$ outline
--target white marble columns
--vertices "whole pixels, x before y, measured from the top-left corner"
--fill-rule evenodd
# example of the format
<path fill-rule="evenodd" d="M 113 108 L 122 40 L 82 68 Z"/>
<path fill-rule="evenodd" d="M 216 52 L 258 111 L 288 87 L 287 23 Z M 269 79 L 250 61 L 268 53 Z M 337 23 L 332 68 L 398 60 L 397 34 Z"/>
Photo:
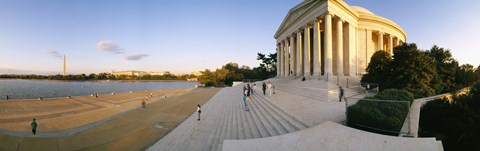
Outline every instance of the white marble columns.
<path fill-rule="evenodd" d="M 313 76 L 320 76 L 321 74 L 321 45 L 321 32 L 320 28 L 321 20 L 317 18 L 314 20 L 313 31 L 313 57 L 312 55 L 313 63 Z"/>
<path fill-rule="evenodd" d="M 324 74 L 329 76 L 333 75 L 332 70 L 333 65 L 332 62 L 333 57 L 332 54 L 332 15 L 330 14 L 326 14 L 324 17 L 324 39 L 325 37 L 324 44 L 324 59 L 323 57 L 324 65 Z"/>
<path fill-rule="evenodd" d="M 285 76 L 289 76 L 290 72 L 290 67 L 289 69 L 290 61 L 290 44 L 288 38 L 289 40 L 288 36 L 285 41 L 285 60 L 284 65 L 285 63 L 284 67 L 285 65 L 284 74 Z"/>
<path fill-rule="evenodd" d="M 339 17 L 336 22 L 336 32 L 337 30 L 336 37 L 336 55 L 337 53 L 336 60 L 336 64 L 335 62 L 336 68 L 336 75 L 338 76 L 342 76 L 344 75 L 343 70 L 344 69 L 343 64 L 343 26 L 343 22 Z"/>
<path fill-rule="evenodd" d="M 279 55 L 281 55 L 281 59 L 280 64 L 281 64 L 281 68 L 280 73 L 281 71 L 280 75 L 282 76 L 285 76 L 285 71 L 284 73 L 285 69 L 285 62 L 284 64 L 285 60 L 285 46 L 284 42 L 286 41 L 282 40 L 280 44 L 281 45 L 281 49 L 279 50 L 281 50 L 281 54 Z"/>
<path fill-rule="evenodd" d="M 278 41 L 279 63 L 277 66 L 280 70 L 277 73 L 281 76 L 310 77 L 333 76 L 355 76 L 359 73 L 357 43 L 357 26 L 338 15 L 330 14 L 328 12 L 312 19 L 289 35 Z M 392 34 L 377 30 L 366 30 L 365 39 L 370 39 L 371 44 L 366 45 L 363 47 L 367 50 L 363 56 L 367 60 L 363 61 L 368 65 L 370 53 L 374 52 L 375 48 L 392 53 L 395 46 L 400 44 L 399 38 Z M 377 34 L 376 46 L 375 41 L 371 39 Z"/>
<path fill-rule="evenodd" d="M 297 65 L 296 57 L 296 53 L 297 49 L 296 48 L 295 37 L 293 34 L 290 38 L 289 47 L 290 45 L 290 69 L 289 73 L 291 73 L 288 75 L 293 76 L 297 75 L 296 74 L 296 63 Z"/>
<path fill-rule="evenodd" d="M 393 36 L 390 34 L 388 37 L 388 52 L 391 54 L 393 54 Z"/>
<path fill-rule="evenodd" d="M 280 73 L 281 69 L 281 48 L 280 44 L 277 44 L 277 61 L 276 65 L 277 69 L 276 67 L 277 71 L 277 77 L 282 75 Z"/>
<path fill-rule="evenodd" d="M 304 73 L 303 75 L 305 76 L 309 76 L 311 75 L 310 70 L 310 51 L 310 30 L 308 26 L 305 26 L 304 31 L 304 49 L 303 49 Z"/>
<path fill-rule="evenodd" d="M 304 53 L 301 53 L 303 49 L 302 48 L 302 33 L 301 31 L 297 31 L 296 34 L 296 55 L 296 59 L 295 59 L 297 63 L 296 64 L 296 76 L 298 76 L 302 75 L 303 71 L 302 54 Z"/>
<path fill-rule="evenodd" d="M 378 35 L 378 50 L 384 50 L 383 43 L 383 32 L 379 32 Z"/>

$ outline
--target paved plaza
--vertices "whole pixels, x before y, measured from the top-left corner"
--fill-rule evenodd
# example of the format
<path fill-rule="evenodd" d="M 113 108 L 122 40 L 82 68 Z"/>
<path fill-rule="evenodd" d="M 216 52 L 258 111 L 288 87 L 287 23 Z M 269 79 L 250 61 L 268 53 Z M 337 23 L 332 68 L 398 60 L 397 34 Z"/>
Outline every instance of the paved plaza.
<path fill-rule="evenodd" d="M 0 141 L 0 150 L 47 150 L 51 151 L 58 150 L 140 150 L 158 140 L 179 124 L 194 111 L 197 104 L 202 104 L 215 94 L 219 89 L 189 88 L 184 89 L 164 90 L 145 92 L 141 92 L 101 95 L 97 98 L 89 96 L 75 97 L 71 99 L 49 99 L 41 101 L 37 100 L 7 101 L 2 101 L 0 107 L 7 109 L 9 114 L 2 114 Z M 38 128 L 35 136 L 30 133 L 30 122 L 33 117 L 37 118 Z M 140 100 L 151 93 L 153 93 L 153 97 L 151 97 L 146 109 L 140 108 Z"/>

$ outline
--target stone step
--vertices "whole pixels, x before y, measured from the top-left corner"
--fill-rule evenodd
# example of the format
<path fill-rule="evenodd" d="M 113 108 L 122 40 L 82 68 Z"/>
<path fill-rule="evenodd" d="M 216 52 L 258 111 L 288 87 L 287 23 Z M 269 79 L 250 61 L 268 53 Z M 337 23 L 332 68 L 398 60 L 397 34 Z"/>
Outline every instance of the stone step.
<path fill-rule="evenodd" d="M 292 125 L 298 130 L 300 130 L 309 127 L 306 123 L 298 119 L 287 113 L 276 105 L 270 101 L 270 99 L 265 96 L 259 96 L 264 99 L 262 99 L 262 103 L 265 103 L 266 105 L 270 110 L 270 111 L 275 113 L 279 115 Z"/>
<path fill-rule="evenodd" d="M 210 146 L 213 147 L 209 150 L 216 150 L 217 146 L 215 145 L 222 143 L 225 136 L 227 132 L 228 124 L 228 114 L 230 111 L 230 107 L 232 107 L 228 105 L 228 97 L 223 100 L 224 101 L 224 105 L 220 107 L 223 108 L 225 108 L 225 111 L 218 114 L 222 114 L 225 115 L 225 118 L 222 119 L 222 122 L 217 125 L 219 127 L 220 131 L 215 136 L 213 144 Z M 226 94 L 230 94 L 232 93 L 228 93 Z"/>
<path fill-rule="evenodd" d="M 255 123 L 256 127 L 260 133 L 261 135 L 261 137 L 266 137 L 271 136 L 267 130 L 266 127 L 259 117 L 259 111 L 253 106 L 251 101 L 247 101 L 247 103 L 251 106 L 250 111 L 247 111 L 247 115 L 252 118 L 254 123 Z"/>
<path fill-rule="evenodd" d="M 237 106 L 238 104 L 240 107 L 240 112 L 239 112 L 242 119 L 242 123 L 241 124 L 244 128 L 245 136 L 244 134 L 245 138 L 243 139 L 249 139 L 257 137 L 260 137 L 260 135 L 258 131 L 254 129 L 255 130 L 251 130 L 254 128 L 251 126 L 250 126 L 248 117 L 247 117 L 245 109 L 245 104 L 244 106 L 243 100 L 241 100 L 242 102 L 237 102 Z"/>
<path fill-rule="evenodd" d="M 291 125 L 286 118 L 282 118 L 278 113 L 272 111 L 270 107 L 269 108 L 267 104 L 264 104 L 264 101 L 262 97 L 260 96 L 255 96 L 257 99 L 256 103 L 264 108 L 265 112 L 268 113 L 268 116 L 272 117 L 272 118 L 276 124 L 276 128 L 278 132 L 278 135 L 284 134 L 289 132 L 296 131 L 296 130 L 294 127 L 294 125 Z"/>
<path fill-rule="evenodd" d="M 279 126 L 275 124 L 271 116 L 267 115 L 269 114 L 265 112 L 265 109 L 258 105 L 257 102 L 255 95 L 259 95 L 257 94 L 253 94 L 251 97 L 252 100 L 250 102 L 252 106 L 254 112 L 258 114 L 260 120 L 267 131 L 268 132 L 268 136 L 272 136 L 279 135 L 280 133 L 278 129 Z"/>
<path fill-rule="evenodd" d="M 251 134 L 249 136 L 247 132 L 246 139 L 258 138 L 262 137 L 262 136 L 259 129 L 258 130 L 257 126 L 254 121 L 253 118 L 249 112 L 251 111 L 245 111 L 245 109 L 242 113 L 243 117 L 245 118 L 247 123 L 246 127 L 247 127 L 246 129 L 250 130 Z M 251 108 L 251 107 L 252 106 L 248 107 Z"/>
<path fill-rule="evenodd" d="M 222 130 L 222 125 L 220 124 L 224 123 L 224 121 L 226 118 L 226 114 L 221 114 L 226 112 L 226 108 L 222 107 L 226 105 L 225 101 L 218 101 L 216 108 L 222 109 L 215 113 L 221 115 L 220 118 L 215 124 L 219 124 L 217 125 L 216 125 L 214 133 L 211 134 L 208 141 L 206 143 L 205 151 L 209 151 L 212 150 L 212 144 L 216 141 Z M 222 98 L 225 99 L 226 97 Z"/>

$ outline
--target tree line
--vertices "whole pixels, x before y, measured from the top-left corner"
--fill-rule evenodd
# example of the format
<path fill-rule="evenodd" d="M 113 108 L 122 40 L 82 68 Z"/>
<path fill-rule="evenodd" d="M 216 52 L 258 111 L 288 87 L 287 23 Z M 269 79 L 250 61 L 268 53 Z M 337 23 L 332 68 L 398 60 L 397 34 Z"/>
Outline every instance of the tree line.
<path fill-rule="evenodd" d="M 276 75 L 276 70 L 277 54 L 275 53 L 266 55 L 261 53 L 257 53 L 257 60 L 262 61 L 258 67 L 251 68 L 247 66 L 239 66 L 238 63 L 228 63 L 224 65 L 220 68 L 213 71 L 207 69 L 203 71 L 201 71 L 202 75 L 198 77 L 198 81 L 206 86 L 231 86 L 234 81 L 242 81 L 247 80 L 251 81 L 262 80 L 277 76 Z"/>
<path fill-rule="evenodd" d="M 100 73 L 98 74 L 92 73 L 88 75 L 85 74 L 67 75 L 64 76 L 59 74 L 55 75 L 36 75 L 34 74 L 24 75 L 6 74 L 0 75 L 0 79 L 25 79 L 48 80 L 65 80 L 72 81 L 95 80 L 186 80 L 191 78 L 195 78 L 196 76 L 192 74 L 189 75 L 187 74 L 177 76 L 169 73 L 167 73 L 163 75 L 145 75 L 141 76 L 131 75 L 120 75 L 116 76 L 110 73 Z"/>
<path fill-rule="evenodd" d="M 418 49 L 415 43 L 407 43 L 403 45 L 395 47 L 393 51 L 393 57 L 387 51 L 378 51 L 373 54 L 370 62 L 367 68 L 367 72 L 360 81 L 368 83 L 378 83 L 380 90 L 391 89 L 404 89 L 414 94 L 415 98 L 424 97 L 454 91 L 471 85 L 480 80 L 480 66 L 475 69 L 473 65 L 467 64 L 460 65 L 452 56 L 450 50 L 436 46 L 434 46 L 428 50 L 422 50 Z"/>

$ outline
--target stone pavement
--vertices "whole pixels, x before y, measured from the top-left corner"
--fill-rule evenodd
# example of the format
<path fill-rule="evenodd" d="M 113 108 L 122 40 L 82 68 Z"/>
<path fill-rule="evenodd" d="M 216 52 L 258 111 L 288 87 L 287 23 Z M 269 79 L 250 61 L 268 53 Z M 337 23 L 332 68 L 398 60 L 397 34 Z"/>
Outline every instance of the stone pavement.
<path fill-rule="evenodd" d="M 296 84 L 294 80 L 290 80 L 268 79 L 276 86 L 276 93 L 271 96 L 263 95 L 261 91 L 261 82 L 257 82 L 257 89 L 249 103 L 251 107 L 251 111 L 245 111 L 242 99 L 242 87 L 246 84 L 242 84 L 229 88 L 224 88 L 204 106 L 204 111 L 201 113 L 206 117 L 200 121 L 196 121 L 196 115 L 192 114 L 189 118 L 161 140 L 150 147 L 149 150 L 221 150 L 224 140 L 236 140 L 262 138 L 286 134 L 301 130 L 324 122 L 330 121 L 343 122 L 345 119 L 345 102 L 338 102 L 338 88 L 336 85 L 332 86 L 325 86 L 327 82 L 319 80 L 308 80 L 304 82 Z M 356 95 L 356 90 L 346 89 L 347 95 Z"/>
<path fill-rule="evenodd" d="M 47 136 L 43 135 L 33 136 L 0 135 L 0 150 L 84 150 L 142 150 L 145 146 L 154 143 L 178 125 L 196 109 L 196 104 L 203 104 L 220 89 L 200 88 L 188 90 L 166 98 L 160 97 L 148 104 L 146 109 L 138 109 L 134 109 L 127 113 L 121 114 L 116 117 L 100 123 L 92 127 L 68 136 L 61 135 L 57 136 Z M 137 108 L 140 102 L 135 102 Z M 41 119 L 38 123 L 43 123 Z M 46 133 L 56 133 L 56 131 Z M 15 132 L 12 134 L 19 134 Z M 41 134 L 46 132 L 39 132 Z"/>
<path fill-rule="evenodd" d="M 126 93 L 118 93 L 114 95 L 110 94 L 100 94 L 98 98 L 91 96 L 76 96 L 69 99 L 65 98 L 55 98 L 40 100 L 20 100 L 0 101 L 0 112 L 2 112 L 0 119 L 0 129 L 16 132 L 30 132 L 30 123 L 34 117 L 37 119 L 38 126 L 37 131 L 42 132 L 57 132 L 68 129 L 75 128 L 112 116 L 118 113 L 124 112 L 136 107 L 140 106 L 140 101 L 144 99 L 152 93 L 153 97 L 148 100 L 154 101 L 167 95 L 171 95 L 190 91 L 194 88 L 187 88 L 183 89 L 159 90 Z"/>
<path fill-rule="evenodd" d="M 340 124 L 332 122 L 326 122 L 319 125 L 296 132 L 283 135 L 265 138 L 244 140 L 225 140 L 223 144 L 223 151 L 263 151 L 267 150 L 284 151 L 291 151 L 295 150 L 308 151 L 443 151 L 442 143 L 434 138 L 409 138 L 388 136 L 384 135 L 367 132 L 344 126 Z"/>
<path fill-rule="evenodd" d="M 418 137 L 419 123 L 421 108 L 423 105 L 430 101 L 431 101 L 445 97 L 450 94 L 446 93 L 444 94 L 436 95 L 434 96 L 416 99 L 415 99 L 410 107 L 409 112 L 406 118 L 402 127 L 401 132 L 399 136 L 405 136 L 409 135 L 412 137 Z"/>

